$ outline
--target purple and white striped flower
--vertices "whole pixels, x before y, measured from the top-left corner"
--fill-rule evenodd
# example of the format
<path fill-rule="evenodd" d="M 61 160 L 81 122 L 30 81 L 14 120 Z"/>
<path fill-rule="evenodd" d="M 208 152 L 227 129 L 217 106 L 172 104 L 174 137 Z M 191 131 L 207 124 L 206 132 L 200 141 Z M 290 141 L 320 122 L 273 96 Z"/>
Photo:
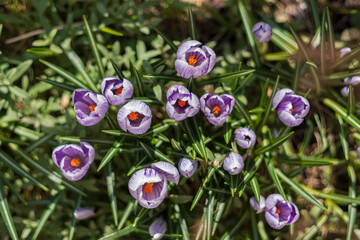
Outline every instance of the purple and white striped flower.
<path fill-rule="evenodd" d="M 279 118 L 285 125 L 293 127 L 301 124 L 305 117 L 308 113 L 310 109 L 310 105 L 307 99 L 301 96 L 297 95 L 290 89 L 285 88 L 278 91 L 275 95 L 272 103 L 274 108 L 277 113 Z"/>
<path fill-rule="evenodd" d="M 192 159 L 185 158 L 181 158 L 179 161 L 178 166 L 179 171 L 181 174 L 182 175 L 187 178 L 191 177 L 196 171 L 198 166 L 198 162 Z"/>
<path fill-rule="evenodd" d="M 260 202 L 258 202 L 255 196 L 251 197 L 249 202 L 250 202 L 251 207 L 257 212 L 255 213 L 260 213 L 264 211 L 265 209 L 265 199 L 264 197 L 260 195 Z"/>
<path fill-rule="evenodd" d="M 342 57 L 351 52 L 351 48 L 347 47 L 343 47 L 345 48 L 342 48 L 339 52 L 340 57 Z"/>
<path fill-rule="evenodd" d="M 231 175 L 236 175 L 240 173 L 243 170 L 244 166 L 244 162 L 242 157 L 240 154 L 232 152 L 224 159 L 223 168 Z"/>
<path fill-rule="evenodd" d="M 124 104 L 126 103 L 126 99 L 130 99 L 132 97 L 133 93 L 133 87 L 130 81 L 126 79 L 125 78 L 121 80 L 114 76 L 108 76 L 103 79 L 101 83 L 101 91 L 102 93 L 106 98 L 110 104 L 115 105 L 119 105 Z"/>
<path fill-rule="evenodd" d="M 74 212 L 74 217 L 78 220 L 84 220 L 93 217 L 95 214 L 95 207 L 82 207 L 80 208 L 76 208 Z"/>
<path fill-rule="evenodd" d="M 85 126 L 89 126 L 97 124 L 99 122 L 104 118 L 109 106 L 107 99 L 103 95 L 97 94 L 86 89 L 75 89 L 72 96 L 74 104 L 74 108 L 76 115 L 76 117 L 79 123 Z"/>
<path fill-rule="evenodd" d="M 85 176 L 92 162 L 94 161 L 95 153 L 93 146 L 86 142 L 81 142 L 81 146 L 74 144 L 61 145 L 55 148 L 52 153 L 52 159 L 55 164 L 60 168 L 64 176 L 71 181 L 77 181 Z"/>
<path fill-rule="evenodd" d="M 130 194 L 139 202 L 139 204 L 145 208 L 155 208 L 160 205 L 167 195 L 168 191 L 168 181 L 172 181 L 177 184 L 179 180 L 179 173 L 175 166 L 169 163 L 163 164 L 167 162 L 158 162 L 152 165 L 153 168 L 146 168 L 139 170 L 132 175 L 129 181 L 128 186 Z"/>
<path fill-rule="evenodd" d="M 272 194 L 267 197 L 267 198 L 265 202 L 265 218 L 268 223 L 272 228 L 276 229 L 280 229 L 287 225 L 288 225 L 297 221 L 299 217 L 299 212 L 297 207 L 293 203 L 289 201 L 285 201 L 283 197 L 279 194 Z"/>
<path fill-rule="evenodd" d="M 235 139 L 238 145 L 243 148 L 246 149 L 250 148 L 254 146 L 256 142 L 256 135 L 254 131 L 252 129 L 248 128 L 240 128 L 235 131 Z"/>
<path fill-rule="evenodd" d="M 179 85 L 172 85 L 167 92 L 167 98 L 168 100 L 166 106 L 166 110 L 170 118 L 176 121 L 180 121 L 186 119 L 187 117 L 191 117 L 197 114 L 200 108 L 200 103 L 198 98 L 195 94 L 190 92 L 186 87 Z"/>
<path fill-rule="evenodd" d="M 209 93 L 203 95 L 200 99 L 200 105 L 201 109 L 204 113 L 209 122 L 213 124 L 214 125 L 219 125 L 223 124 L 226 120 L 228 116 L 232 111 L 235 104 L 235 100 L 233 96 L 227 94 L 219 95 L 212 95 Z"/>
<path fill-rule="evenodd" d="M 117 115 L 117 119 L 120 127 L 125 131 L 128 131 L 136 135 L 142 134 L 146 132 L 149 128 L 151 124 L 151 120 L 152 116 L 151 110 L 149 106 L 143 102 L 139 100 L 133 100 L 121 107 Z"/>
<path fill-rule="evenodd" d="M 196 78 L 200 76 L 207 74 L 211 71 L 215 64 L 216 59 L 216 55 L 214 51 L 210 48 L 195 40 L 189 40 L 191 41 L 186 41 L 180 45 L 177 52 L 175 64 L 175 68 L 180 75 L 185 78 L 190 78 L 192 74 L 193 78 Z"/>
<path fill-rule="evenodd" d="M 345 97 L 347 97 L 349 94 L 349 86 L 352 85 L 350 86 L 355 86 L 359 84 L 360 82 L 360 76 L 355 76 L 353 77 L 348 78 L 350 77 L 348 77 L 344 79 L 344 83 L 342 83 L 346 86 L 343 88 L 342 87 L 341 94 Z"/>
<path fill-rule="evenodd" d="M 152 237 L 152 240 L 158 240 L 162 238 L 165 233 L 167 228 L 167 224 L 163 219 L 162 217 L 155 219 L 154 222 L 150 225 L 149 230 L 149 232 Z"/>
<path fill-rule="evenodd" d="M 266 42 L 270 41 L 272 34 L 272 28 L 269 24 L 262 22 L 257 22 L 253 27 L 252 32 L 257 40 L 257 41 L 262 42 Z"/>

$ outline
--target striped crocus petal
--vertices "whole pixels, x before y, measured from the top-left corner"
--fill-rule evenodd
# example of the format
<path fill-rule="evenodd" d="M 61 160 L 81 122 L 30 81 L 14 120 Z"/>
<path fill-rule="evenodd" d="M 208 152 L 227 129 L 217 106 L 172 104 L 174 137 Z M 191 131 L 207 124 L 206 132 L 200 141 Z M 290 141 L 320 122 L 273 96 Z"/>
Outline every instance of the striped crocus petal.
<path fill-rule="evenodd" d="M 178 166 L 179 171 L 181 174 L 182 175 L 187 178 L 191 177 L 196 171 L 198 166 L 198 162 L 192 159 L 185 158 L 181 158 L 179 161 Z"/>
<path fill-rule="evenodd" d="M 153 221 L 149 228 L 149 232 L 152 237 L 152 240 L 157 240 L 161 239 L 166 231 L 167 227 L 167 223 L 164 221 L 162 217 L 160 217 Z"/>
<path fill-rule="evenodd" d="M 81 146 L 75 144 L 71 144 L 63 145 L 57 147 L 53 150 L 52 155 L 53 162 L 60 168 L 64 176 L 68 179 L 72 181 L 77 181 L 85 176 L 91 164 L 94 160 L 95 156 L 95 151 L 91 144 L 85 142 L 81 142 Z"/>
<path fill-rule="evenodd" d="M 110 104 L 115 105 L 119 105 L 124 104 L 126 103 L 126 99 L 130 99 L 132 97 L 133 93 L 133 87 L 130 81 L 126 79 L 125 78 L 121 80 L 114 76 L 108 76 L 103 79 L 101 83 L 101 91 L 102 93 L 106 98 Z"/>
<path fill-rule="evenodd" d="M 179 172 L 177 168 L 172 164 L 168 162 L 160 161 L 152 164 L 151 163 L 151 167 L 161 174 L 162 174 L 166 177 L 167 181 L 170 181 L 175 183 L 178 184 L 179 180 Z"/>
<path fill-rule="evenodd" d="M 240 173 L 243 170 L 244 166 L 244 162 L 242 157 L 240 154 L 232 152 L 224 159 L 223 168 L 231 175 L 236 175 Z"/>
<path fill-rule="evenodd" d="M 74 109 L 76 114 L 76 118 L 79 123 L 85 126 L 89 126 L 94 125 L 101 121 L 104 118 L 109 106 L 107 99 L 103 95 L 97 94 L 86 89 L 75 89 L 72 96 L 74 104 Z"/>
<path fill-rule="evenodd" d="M 200 107 L 208 121 L 214 125 L 220 125 L 224 123 L 227 119 L 228 116 L 232 111 L 235 104 L 235 100 L 233 96 L 227 94 L 219 95 L 212 95 L 208 93 L 209 94 L 204 94 L 200 99 Z"/>
<path fill-rule="evenodd" d="M 265 209 L 265 199 L 264 197 L 260 195 L 260 202 L 258 202 L 255 196 L 251 197 L 249 202 L 250 202 L 251 207 L 257 212 L 255 213 L 260 213 L 264 211 Z"/>
<path fill-rule="evenodd" d="M 80 208 L 76 208 L 74 212 L 74 217 L 78 220 L 84 220 L 93 217 L 95 214 L 95 207 L 82 207 Z"/>
<path fill-rule="evenodd" d="M 253 27 L 252 32 L 257 40 L 257 41 L 262 42 L 266 42 L 270 41 L 272 34 L 272 28 L 269 24 L 262 22 L 257 22 Z"/>
<path fill-rule="evenodd" d="M 256 135 L 254 131 L 252 129 L 248 128 L 240 128 L 235 131 L 235 139 L 238 145 L 242 148 L 246 149 L 250 148 L 254 146 L 256 142 Z"/>

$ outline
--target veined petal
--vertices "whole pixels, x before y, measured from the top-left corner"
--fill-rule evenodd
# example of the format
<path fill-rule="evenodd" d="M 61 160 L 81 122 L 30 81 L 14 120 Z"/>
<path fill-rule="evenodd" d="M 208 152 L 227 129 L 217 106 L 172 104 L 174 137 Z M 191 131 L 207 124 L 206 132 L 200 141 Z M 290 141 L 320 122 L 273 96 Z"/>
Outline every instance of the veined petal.
<path fill-rule="evenodd" d="M 246 149 L 250 148 L 254 146 L 256 142 L 256 135 L 254 131 L 252 129 L 248 128 L 240 128 L 235 131 L 235 139 L 238 145 L 243 148 Z"/>
<path fill-rule="evenodd" d="M 251 207 L 257 212 L 255 213 L 260 213 L 264 211 L 265 209 L 265 199 L 264 197 L 260 195 L 260 202 L 258 202 L 255 196 L 251 197 L 249 202 L 250 202 Z"/>
<path fill-rule="evenodd" d="M 285 88 L 284 88 L 280 90 L 276 92 L 276 93 L 273 100 L 272 105 L 273 103 L 273 108 L 276 110 L 277 107 L 286 95 L 294 93 L 291 89 Z"/>
<path fill-rule="evenodd" d="M 138 191 L 141 190 L 142 192 L 142 188 L 145 183 L 154 183 L 161 182 L 162 180 L 162 176 L 155 169 L 149 168 L 145 168 L 137 171 L 132 175 L 129 181 L 128 185 L 129 191 L 132 196 L 137 199 L 138 195 Z"/>
<path fill-rule="evenodd" d="M 179 171 L 181 174 L 182 175 L 187 178 L 191 177 L 196 171 L 198 166 L 198 162 L 192 159 L 185 158 L 181 158 L 179 161 L 178 166 Z"/>
<path fill-rule="evenodd" d="M 179 172 L 177 168 L 173 165 L 170 163 L 162 161 L 161 161 L 151 164 L 151 167 L 161 174 L 163 174 L 166 178 L 167 180 L 175 183 L 178 184 L 179 180 Z"/>
<path fill-rule="evenodd" d="M 244 166 L 244 162 L 242 157 L 240 154 L 232 152 L 224 159 L 223 168 L 231 175 L 236 175 L 240 173 L 243 170 Z"/>
<path fill-rule="evenodd" d="M 188 50 L 192 47 L 197 47 L 202 45 L 202 43 L 198 41 L 194 40 L 188 40 L 190 41 L 186 41 L 181 44 L 178 49 L 177 54 L 177 58 L 179 58 Z"/>
<path fill-rule="evenodd" d="M 167 226 L 166 222 L 164 221 L 162 217 L 158 218 L 154 221 L 152 223 L 149 228 L 149 232 L 152 237 L 153 240 L 157 240 L 161 239 L 165 232 L 166 232 Z"/>

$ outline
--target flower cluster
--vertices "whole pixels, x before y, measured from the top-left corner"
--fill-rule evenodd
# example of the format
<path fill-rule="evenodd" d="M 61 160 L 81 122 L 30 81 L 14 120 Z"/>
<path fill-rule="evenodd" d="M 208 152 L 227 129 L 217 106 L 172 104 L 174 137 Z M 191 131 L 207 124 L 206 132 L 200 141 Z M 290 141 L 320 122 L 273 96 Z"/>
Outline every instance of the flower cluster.
<path fill-rule="evenodd" d="M 273 107 L 278 114 L 280 120 L 286 125 L 292 127 L 300 125 L 304 119 L 304 118 L 308 113 L 310 109 L 310 105 L 307 99 L 301 96 L 297 95 L 290 89 L 285 88 L 278 91 L 275 95 L 272 103 Z"/>
<path fill-rule="evenodd" d="M 260 195 L 260 203 L 256 200 L 255 196 L 250 199 L 250 204 L 253 209 L 258 213 L 265 211 L 265 218 L 268 223 L 272 228 L 276 229 L 280 229 L 287 225 L 289 225 L 297 221 L 300 215 L 298 209 L 295 204 L 290 201 L 286 201 L 280 194 L 271 194 L 266 199 Z"/>

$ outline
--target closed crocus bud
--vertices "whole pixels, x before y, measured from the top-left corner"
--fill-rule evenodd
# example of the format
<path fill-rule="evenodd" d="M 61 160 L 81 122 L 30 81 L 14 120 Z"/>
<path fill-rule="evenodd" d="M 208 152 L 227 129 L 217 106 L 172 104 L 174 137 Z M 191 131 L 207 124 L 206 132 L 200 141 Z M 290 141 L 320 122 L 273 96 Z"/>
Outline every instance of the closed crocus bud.
<path fill-rule="evenodd" d="M 179 161 L 178 166 L 179 171 L 181 174 L 182 175 L 187 178 L 191 177 L 196 171 L 198 166 L 198 162 L 192 159 L 185 158 L 181 158 Z"/>
<path fill-rule="evenodd" d="M 286 88 L 278 91 L 275 95 L 273 101 L 273 106 L 278 115 L 279 119 L 286 125 L 292 127 L 300 125 L 304 119 L 304 118 L 308 113 L 310 109 L 310 105 L 307 99 L 301 96 L 295 94 L 292 90 Z"/>
<path fill-rule="evenodd" d="M 254 131 L 252 129 L 248 128 L 240 128 L 235 131 L 235 139 L 238 145 L 242 148 L 247 149 L 253 147 L 256 142 L 256 135 Z"/>
<path fill-rule="evenodd" d="M 179 46 L 176 56 L 175 67 L 177 71 L 182 77 L 187 78 L 191 77 L 196 78 L 202 75 L 208 74 L 211 71 L 215 64 L 216 59 L 216 55 L 214 51 L 210 48 L 195 40 L 189 40 L 191 41 L 186 41 Z"/>
<path fill-rule="evenodd" d="M 357 157 L 360 158 L 360 146 L 358 146 L 357 149 Z"/>
<path fill-rule="evenodd" d="M 132 175 L 129 181 L 128 186 L 130 194 L 139 202 L 139 204 L 145 208 L 155 208 L 160 205 L 167 195 L 168 191 L 168 184 L 165 176 L 154 169 L 150 168 L 145 168 L 140 170 L 139 170 Z"/>
<path fill-rule="evenodd" d="M 177 168 L 172 164 L 168 162 L 162 161 L 161 161 L 151 164 L 151 168 L 155 169 L 156 171 L 165 176 L 166 180 L 169 181 L 173 182 L 176 184 L 178 184 L 179 180 L 179 172 Z"/>
<path fill-rule="evenodd" d="M 125 131 L 128 131 L 133 134 L 137 135 L 145 133 L 149 128 L 151 124 L 151 120 L 152 116 L 151 110 L 149 106 L 143 102 L 138 100 L 133 100 L 124 105 L 119 111 L 117 115 L 117 119 L 120 127 Z"/>
<path fill-rule="evenodd" d="M 133 93 L 133 87 L 130 81 L 126 79 L 125 78 L 121 80 L 114 76 L 108 76 L 103 79 L 101 83 L 101 91 L 102 93 L 106 98 L 110 104 L 115 105 L 119 105 L 124 104 L 126 103 L 126 99 L 130 99 L 132 97 Z"/>
<path fill-rule="evenodd" d="M 52 153 L 52 159 L 55 164 L 60 168 L 64 176 L 71 181 L 77 181 L 85 176 L 91 164 L 94 161 L 95 151 L 91 144 L 85 142 L 81 142 L 81 145 L 73 144 L 62 145 L 55 148 Z"/>
<path fill-rule="evenodd" d="M 200 103 L 198 97 L 194 93 L 190 93 L 186 87 L 179 85 L 172 85 L 167 92 L 167 99 L 166 110 L 170 118 L 176 121 L 181 121 L 188 117 L 191 117 L 197 114 L 200 108 Z"/>
<path fill-rule="evenodd" d="M 152 237 L 152 240 L 157 240 L 161 239 L 166 231 L 167 227 L 167 223 L 161 218 L 162 217 L 158 218 L 151 224 L 149 228 L 149 232 Z"/>
<path fill-rule="evenodd" d="M 265 218 L 268 223 L 272 228 L 276 229 L 280 229 L 284 227 L 285 226 L 297 221 L 299 217 L 299 213 L 298 209 L 293 203 L 289 201 L 289 202 L 285 201 L 283 197 L 279 194 L 272 194 L 267 197 L 267 198 L 265 202 Z"/>
<path fill-rule="evenodd" d="M 200 107 L 203 112 L 204 112 L 205 116 L 208 120 L 208 121 L 214 125 L 219 125 L 223 124 L 226 120 L 228 116 L 232 111 L 235 104 L 235 100 L 233 96 L 227 94 L 219 95 L 212 95 L 208 93 L 209 94 L 204 94 L 200 99 Z"/>
<path fill-rule="evenodd" d="M 94 216 L 95 214 L 95 207 L 83 207 L 79 208 L 76 208 L 74 212 L 74 217 L 78 220 L 82 220 L 90 218 Z"/>
<path fill-rule="evenodd" d="M 236 175 L 240 173 L 243 170 L 244 166 L 244 162 L 242 157 L 240 154 L 232 152 L 224 159 L 223 168 L 231 175 Z"/>
<path fill-rule="evenodd" d="M 264 211 L 265 209 L 265 198 L 262 196 L 260 196 L 260 201 L 259 203 L 254 195 L 253 197 L 251 197 L 249 202 L 250 202 L 251 207 L 257 212 L 255 213 L 260 213 Z"/>
<path fill-rule="evenodd" d="M 262 42 L 266 42 L 270 41 L 272 34 L 272 28 L 269 24 L 262 22 L 257 22 L 253 27 L 252 32 L 257 40 L 257 41 Z"/>
<path fill-rule="evenodd" d="M 79 123 L 85 126 L 89 126 L 94 125 L 101 121 L 104 118 L 109 106 L 107 99 L 103 95 L 97 94 L 86 89 L 75 89 L 72 96 L 74 104 L 74 109 L 76 114 L 76 118 Z"/>
<path fill-rule="evenodd" d="M 350 91 L 349 87 L 343 87 L 341 90 L 341 92 L 342 96 L 347 97 L 348 97 L 349 93 L 349 89 Z"/>
<path fill-rule="evenodd" d="M 342 57 L 351 52 L 351 48 L 347 47 L 343 48 L 339 51 L 340 58 L 341 57 Z"/>

